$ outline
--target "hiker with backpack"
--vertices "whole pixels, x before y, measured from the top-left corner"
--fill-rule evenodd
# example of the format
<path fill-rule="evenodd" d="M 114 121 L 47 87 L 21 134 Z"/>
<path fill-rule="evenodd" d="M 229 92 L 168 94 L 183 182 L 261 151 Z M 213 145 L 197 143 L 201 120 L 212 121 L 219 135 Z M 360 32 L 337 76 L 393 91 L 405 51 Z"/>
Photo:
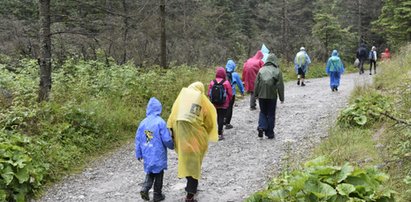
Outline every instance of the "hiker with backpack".
<path fill-rule="evenodd" d="M 332 91 L 338 91 L 338 88 L 340 84 L 341 73 L 342 75 L 344 72 L 344 65 L 339 56 L 337 50 L 333 50 L 332 55 L 328 60 L 326 66 L 326 72 L 330 77 L 330 86 Z"/>
<path fill-rule="evenodd" d="M 255 84 L 255 88 L 254 92 L 257 99 L 258 98 L 260 109 L 258 125 L 257 129 L 259 138 L 263 138 L 264 132 L 268 139 L 274 139 L 275 137 L 274 129 L 275 125 L 275 117 L 277 101 L 278 97 L 282 104 L 284 101 L 284 85 L 283 80 L 282 73 L 279 66 L 278 60 L 274 53 L 270 53 L 264 65 L 258 73 Z"/>
<path fill-rule="evenodd" d="M 195 202 L 194 196 L 197 192 L 198 182 L 201 176 L 202 161 L 208 149 L 208 141 L 218 142 L 217 129 L 217 115 L 216 110 L 205 94 L 204 84 L 200 82 L 196 82 L 181 90 L 172 107 L 171 113 L 166 124 L 171 130 L 174 138 L 175 150 L 178 156 L 178 178 L 187 178 L 187 183 L 185 189 L 187 193 L 185 200 L 187 202 Z"/>
<path fill-rule="evenodd" d="M 244 82 L 246 91 L 250 94 L 250 109 L 252 110 L 256 110 L 256 100 L 254 94 L 254 85 L 256 77 L 256 76 L 258 72 L 264 64 L 262 60 L 263 56 L 264 56 L 261 50 L 258 50 L 256 54 L 251 58 L 248 59 L 244 64 L 243 69 L 242 78 Z"/>
<path fill-rule="evenodd" d="M 370 75 L 372 75 L 372 67 L 374 64 L 374 74 L 376 74 L 376 68 L 377 54 L 376 47 L 374 46 L 372 46 L 372 48 L 370 52 L 369 53 L 369 57 L 368 57 L 370 61 Z"/>
<path fill-rule="evenodd" d="M 364 43 L 361 43 L 360 47 L 358 49 L 356 54 L 356 58 L 360 59 L 359 60 L 359 74 L 363 74 L 364 72 L 364 65 L 365 61 L 368 57 L 368 52 L 366 48 Z"/>
<path fill-rule="evenodd" d="M 297 85 L 300 85 L 300 79 L 301 81 L 301 86 L 305 86 L 304 80 L 305 78 L 305 76 L 308 70 L 308 67 L 311 62 L 310 58 L 306 52 L 305 48 L 303 47 L 301 47 L 299 52 L 296 54 L 294 62 L 295 64 L 295 70 L 297 74 Z"/>
<path fill-rule="evenodd" d="M 236 65 L 234 61 L 230 59 L 229 61 L 228 59 L 226 66 L 226 70 L 227 78 L 232 87 L 232 91 L 233 95 L 228 107 L 225 119 L 225 129 L 230 129 L 234 127 L 231 125 L 231 121 L 233 112 L 233 108 L 235 101 L 236 90 L 236 86 L 238 87 L 242 96 L 244 96 L 244 89 L 242 81 L 239 76 L 237 72 L 235 72 Z"/>
<path fill-rule="evenodd" d="M 143 162 L 146 175 L 140 194 L 142 199 L 148 201 L 150 200 L 149 191 L 154 185 L 153 199 L 155 202 L 164 200 L 165 196 L 162 192 L 163 180 L 164 172 L 167 168 L 167 148 L 174 149 L 174 144 L 166 123 L 160 116 L 162 111 L 162 105 L 156 98 L 152 97 L 148 103 L 146 113 L 146 118 L 140 122 L 139 126 L 136 132 L 135 141 L 135 155 L 138 160 Z"/>
<path fill-rule="evenodd" d="M 229 82 L 226 78 L 226 73 L 224 68 L 222 67 L 217 67 L 216 72 L 216 78 L 210 82 L 208 89 L 208 94 L 211 102 L 215 107 L 217 111 L 217 116 L 218 130 L 219 140 L 223 140 L 224 138 L 223 131 L 224 121 L 230 102 L 232 98 L 232 88 Z"/>

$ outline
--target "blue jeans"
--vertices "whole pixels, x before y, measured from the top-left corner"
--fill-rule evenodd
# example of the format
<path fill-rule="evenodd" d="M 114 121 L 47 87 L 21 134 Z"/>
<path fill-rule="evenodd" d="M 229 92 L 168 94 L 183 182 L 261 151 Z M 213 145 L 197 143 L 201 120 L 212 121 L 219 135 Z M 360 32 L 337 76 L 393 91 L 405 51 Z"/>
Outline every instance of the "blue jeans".
<path fill-rule="evenodd" d="M 275 115 L 277 99 L 263 99 L 259 98 L 259 103 L 260 109 L 258 125 L 258 129 L 263 129 L 267 137 L 274 137 L 275 116 Z"/>

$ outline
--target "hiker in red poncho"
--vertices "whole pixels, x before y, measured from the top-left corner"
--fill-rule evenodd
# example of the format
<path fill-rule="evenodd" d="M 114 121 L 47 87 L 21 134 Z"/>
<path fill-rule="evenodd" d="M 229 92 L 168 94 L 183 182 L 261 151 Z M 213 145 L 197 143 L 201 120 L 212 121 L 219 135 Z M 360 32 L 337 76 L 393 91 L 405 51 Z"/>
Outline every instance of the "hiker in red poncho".
<path fill-rule="evenodd" d="M 263 56 L 263 54 L 259 49 L 256 54 L 245 62 L 243 67 L 242 80 L 244 81 L 246 90 L 250 95 L 250 109 L 255 111 L 256 107 L 256 99 L 254 95 L 254 85 L 256 77 L 257 74 L 259 70 L 264 64 L 262 60 Z"/>
<path fill-rule="evenodd" d="M 388 48 L 387 47 L 383 53 L 381 53 L 381 59 L 384 60 L 390 60 L 390 52 Z"/>

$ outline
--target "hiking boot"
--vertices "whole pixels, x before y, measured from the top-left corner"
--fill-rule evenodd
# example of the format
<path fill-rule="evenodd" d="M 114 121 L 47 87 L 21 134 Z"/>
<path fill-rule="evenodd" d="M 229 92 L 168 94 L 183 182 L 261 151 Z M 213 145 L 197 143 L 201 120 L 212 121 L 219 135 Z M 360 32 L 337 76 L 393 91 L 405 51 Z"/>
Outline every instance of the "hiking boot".
<path fill-rule="evenodd" d="M 338 89 L 339 88 L 335 87 L 335 91 L 338 91 Z"/>
<path fill-rule="evenodd" d="M 306 86 L 304 82 L 303 83 L 302 81 L 301 86 Z"/>
<path fill-rule="evenodd" d="M 185 200 L 185 202 L 197 202 L 196 198 L 195 200 L 194 197 L 190 198 L 186 197 Z"/>
<path fill-rule="evenodd" d="M 140 194 L 142 199 L 146 201 L 149 201 L 150 200 L 149 193 L 150 192 L 141 191 Z"/>
<path fill-rule="evenodd" d="M 332 92 L 336 91 L 335 90 L 335 88 L 332 88 Z"/>
<path fill-rule="evenodd" d="M 297 85 L 300 85 L 300 80 L 298 80 L 297 83 Z"/>
<path fill-rule="evenodd" d="M 251 112 L 252 111 L 256 110 L 256 107 L 250 107 Z"/>
<path fill-rule="evenodd" d="M 224 138 L 225 140 L 224 135 L 219 135 L 218 138 L 219 141 L 224 140 Z"/>
<path fill-rule="evenodd" d="M 264 130 L 262 129 L 258 129 L 258 136 L 261 140 L 262 139 L 264 134 Z"/>
<path fill-rule="evenodd" d="M 161 193 L 154 193 L 153 200 L 154 202 L 158 202 L 164 200 L 165 199 L 165 195 Z"/>
<path fill-rule="evenodd" d="M 234 127 L 230 124 L 226 124 L 225 129 L 232 129 Z"/>
<path fill-rule="evenodd" d="M 370 75 L 372 75 L 371 71 L 369 74 Z"/>

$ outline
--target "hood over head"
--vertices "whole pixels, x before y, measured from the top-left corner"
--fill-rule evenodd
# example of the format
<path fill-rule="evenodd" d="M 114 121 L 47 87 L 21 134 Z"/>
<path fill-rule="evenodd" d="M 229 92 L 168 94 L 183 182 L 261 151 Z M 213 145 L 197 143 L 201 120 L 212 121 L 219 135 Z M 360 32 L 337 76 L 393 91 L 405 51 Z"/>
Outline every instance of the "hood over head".
<path fill-rule="evenodd" d="M 386 47 L 385 52 L 389 52 L 389 49 L 387 48 Z"/>
<path fill-rule="evenodd" d="M 224 68 L 222 67 L 217 67 L 216 72 L 216 78 L 220 78 L 225 79 L 226 77 L 226 73 Z"/>
<path fill-rule="evenodd" d="M 306 48 L 302 47 L 301 46 L 300 51 L 305 51 L 305 49 Z"/>
<path fill-rule="evenodd" d="M 226 67 L 226 71 L 229 72 L 234 72 L 236 67 L 236 65 L 234 61 L 230 59 L 230 60 L 227 61 Z"/>
<path fill-rule="evenodd" d="M 204 84 L 202 82 L 196 81 L 198 82 L 195 82 L 189 85 L 188 88 L 201 92 L 201 94 L 204 94 L 205 90 L 204 89 Z"/>
<path fill-rule="evenodd" d="M 332 52 L 332 56 L 338 56 L 338 51 L 337 50 L 333 50 Z"/>
<path fill-rule="evenodd" d="M 265 65 L 269 64 L 269 63 L 274 65 L 275 67 L 279 67 L 278 60 L 278 59 L 274 53 L 270 53 L 267 58 Z"/>
<path fill-rule="evenodd" d="M 258 52 L 252 57 L 255 59 L 259 59 L 260 61 L 263 57 L 264 56 L 261 50 L 256 51 Z"/>
<path fill-rule="evenodd" d="M 146 109 L 146 116 L 152 115 L 159 116 L 161 114 L 162 110 L 162 105 L 159 100 L 158 101 L 155 97 L 151 97 L 149 101 Z"/>

